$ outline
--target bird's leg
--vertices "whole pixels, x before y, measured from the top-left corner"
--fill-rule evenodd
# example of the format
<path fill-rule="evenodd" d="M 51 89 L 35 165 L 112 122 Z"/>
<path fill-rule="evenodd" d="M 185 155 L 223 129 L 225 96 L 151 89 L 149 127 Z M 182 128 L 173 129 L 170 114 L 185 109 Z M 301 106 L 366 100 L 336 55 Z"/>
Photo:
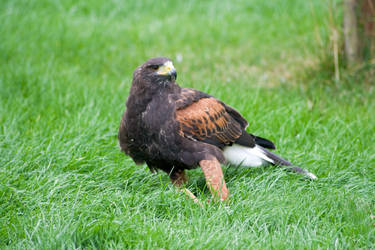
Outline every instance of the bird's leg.
<path fill-rule="evenodd" d="M 181 187 L 187 183 L 187 177 L 184 170 L 178 169 L 177 170 L 173 170 L 170 174 L 170 178 L 174 186 L 179 187 Z"/>
<path fill-rule="evenodd" d="M 184 189 L 178 189 L 183 192 L 188 196 L 193 199 L 194 202 L 198 204 L 202 207 L 203 207 L 202 203 L 200 201 L 191 191 L 186 188 L 182 188 Z"/>
<path fill-rule="evenodd" d="M 217 197 L 220 201 L 224 201 L 227 198 L 228 194 L 228 189 L 227 189 L 220 163 L 219 162 L 216 158 L 214 158 L 210 160 L 203 160 L 199 162 L 203 172 L 206 179 L 207 186 L 208 186 L 214 198 L 217 199 Z"/>
<path fill-rule="evenodd" d="M 178 189 L 179 190 L 183 192 L 188 196 L 193 199 L 194 202 L 200 204 L 198 205 L 202 206 L 201 202 L 199 200 L 191 191 L 186 188 L 182 187 L 186 184 L 187 180 L 187 178 L 184 170 L 175 170 L 177 171 L 173 171 L 170 175 L 170 178 L 174 186 L 176 186 Z"/>

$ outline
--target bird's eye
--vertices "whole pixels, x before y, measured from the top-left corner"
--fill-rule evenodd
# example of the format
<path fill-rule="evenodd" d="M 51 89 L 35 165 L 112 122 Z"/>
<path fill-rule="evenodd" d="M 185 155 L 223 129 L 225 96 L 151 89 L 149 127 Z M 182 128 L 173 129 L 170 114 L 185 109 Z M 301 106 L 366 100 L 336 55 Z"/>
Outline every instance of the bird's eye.
<path fill-rule="evenodd" d="M 150 67 L 154 70 L 156 70 L 160 67 L 157 65 L 152 65 Z"/>

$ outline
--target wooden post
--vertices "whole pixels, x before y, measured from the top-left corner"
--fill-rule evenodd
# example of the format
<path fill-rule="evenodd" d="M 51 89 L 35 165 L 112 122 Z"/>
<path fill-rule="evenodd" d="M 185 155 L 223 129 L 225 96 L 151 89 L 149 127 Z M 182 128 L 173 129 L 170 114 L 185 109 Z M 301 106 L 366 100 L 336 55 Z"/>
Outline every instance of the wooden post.
<path fill-rule="evenodd" d="M 359 60 L 359 49 L 358 34 L 357 25 L 358 27 L 357 21 L 356 8 L 358 0 L 344 0 L 344 25 L 345 47 L 345 51 L 347 62 L 350 67 L 354 66 Z"/>
<path fill-rule="evenodd" d="M 360 12 L 359 21 L 359 31 L 360 43 L 360 47 L 362 54 L 363 59 L 366 61 L 375 59 L 375 0 L 361 0 Z"/>
<path fill-rule="evenodd" d="M 345 47 L 345 51 L 347 62 L 349 67 L 352 67 L 359 63 L 375 60 L 375 0 L 344 0 L 344 25 Z"/>

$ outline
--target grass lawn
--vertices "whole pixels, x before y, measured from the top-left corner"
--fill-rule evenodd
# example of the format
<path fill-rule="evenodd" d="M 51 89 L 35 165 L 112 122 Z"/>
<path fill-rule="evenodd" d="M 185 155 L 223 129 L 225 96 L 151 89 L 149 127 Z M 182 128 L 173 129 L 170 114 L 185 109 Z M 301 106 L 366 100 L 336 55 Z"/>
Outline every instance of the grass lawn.
<path fill-rule="evenodd" d="M 342 72 L 342 81 L 336 84 L 332 79 L 330 61 L 330 25 L 340 25 L 340 2 L 319 0 L 233 1 L 144 1 L 94 0 L 89 1 L 1 0 L 0 5 L 0 248 L 19 249 L 91 248 L 238 249 L 254 248 L 269 249 L 311 248 L 334 249 L 375 248 L 375 95 L 374 84 Z M 132 70 L 149 58 L 161 55 L 173 58 L 178 72 L 180 85 L 200 89 L 237 108 L 250 122 L 249 131 L 272 140 L 278 145 L 277 153 L 316 174 L 320 179 L 312 182 L 274 167 L 251 169 L 223 166 L 228 187 L 231 193 L 230 201 L 225 204 L 208 203 L 211 197 L 200 169 L 188 171 L 190 180 L 188 186 L 205 204 L 202 209 L 173 188 L 166 173 L 151 174 L 146 166 L 136 166 L 131 159 L 120 152 L 117 140 L 117 132 L 132 78 Z"/>

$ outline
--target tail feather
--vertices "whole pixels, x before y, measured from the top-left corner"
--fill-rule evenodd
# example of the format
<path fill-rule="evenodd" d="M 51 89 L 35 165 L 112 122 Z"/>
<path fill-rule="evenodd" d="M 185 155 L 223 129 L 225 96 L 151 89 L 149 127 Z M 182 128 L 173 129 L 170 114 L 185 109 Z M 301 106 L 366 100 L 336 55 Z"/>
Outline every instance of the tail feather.
<path fill-rule="evenodd" d="M 254 136 L 255 143 L 265 148 L 272 149 L 276 149 L 276 147 L 273 142 L 269 140 L 258 136 Z"/>
<path fill-rule="evenodd" d="M 290 162 L 273 153 L 258 144 L 254 147 L 248 147 L 236 144 L 231 145 L 233 146 L 228 146 L 224 148 L 224 153 L 223 151 L 225 157 L 228 162 L 234 165 L 239 165 L 247 167 L 257 167 L 263 165 L 266 163 L 278 166 L 285 166 L 288 170 L 304 175 L 313 180 L 318 178 L 313 174 L 304 169 L 298 167 L 294 165 Z"/>
<path fill-rule="evenodd" d="M 271 164 L 278 166 L 290 166 L 288 169 L 288 170 L 304 175 L 313 180 L 318 178 L 315 175 L 306 170 L 301 168 L 294 165 L 290 162 L 286 160 L 264 148 L 260 146 L 256 146 L 258 147 L 263 151 L 266 157 L 272 160 Z"/>

